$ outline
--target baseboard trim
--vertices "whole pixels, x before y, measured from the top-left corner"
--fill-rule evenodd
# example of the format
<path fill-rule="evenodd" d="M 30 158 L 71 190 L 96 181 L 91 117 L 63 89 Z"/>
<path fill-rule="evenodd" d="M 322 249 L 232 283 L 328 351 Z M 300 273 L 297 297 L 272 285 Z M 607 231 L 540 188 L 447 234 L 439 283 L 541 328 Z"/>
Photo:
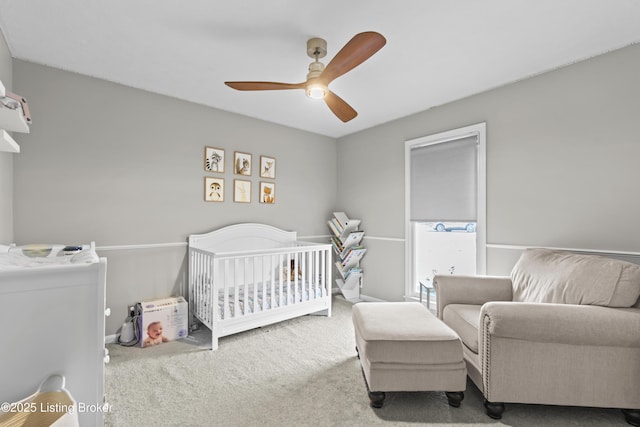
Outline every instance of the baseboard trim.
<path fill-rule="evenodd" d="M 385 300 L 380 299 L 376 298 L 366 295 L 361 294 L 360 296 L 360 300 L 367 302 L 385 302 Z"/>
<path fill-rule="evenodd" d="M 111 334 L 113 335 L 109 335 L 105 336 L 105 344 L 115 344 L 117 341 L 117 334 Z"/>

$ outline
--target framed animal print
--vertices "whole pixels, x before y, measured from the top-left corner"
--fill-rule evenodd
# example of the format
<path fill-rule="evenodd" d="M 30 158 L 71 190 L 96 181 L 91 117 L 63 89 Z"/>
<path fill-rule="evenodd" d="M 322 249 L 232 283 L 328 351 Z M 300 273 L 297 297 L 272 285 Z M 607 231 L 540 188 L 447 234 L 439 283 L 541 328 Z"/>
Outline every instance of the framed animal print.
<path fill-rule="evenodd" d="M 260 177 L 265 178 L 270 178 L 275 179 L 275 172 L 276 162 L 275 158 L 266 156 L 260 156 Z"/>
<path fill-rule="evenodd" d="M 225 157 L 225 150 L 219 148 L 205 146 L 205 158 L 204 167 L 205 171 L 211 172 L 224 173 Z"/>
<path fill-rule="evenodd" d="M 260 203 L 271 204 L 275 204 L 275 183 L 269 182 L 260 182 L 260 194 L 259 199 Z"/>
<path fill-rule="evenodd" d="M 220 178 L 209 177 L 205 177 L 205 201 L 210 202 L 224 202 L 224 179 Z"/>
<path fill-rule="evenodd" d="M 235 152 L 234 155 L 234 173 L 239 175 L 250 176 L 251 174 L 251 169 L 252 155 L 247 153 Z"/>
<path fill-rule="evenodd" d="M 251 181 L 235 179 L 234 182 L 234 202 L 243 203 L 251 203 Z"/>

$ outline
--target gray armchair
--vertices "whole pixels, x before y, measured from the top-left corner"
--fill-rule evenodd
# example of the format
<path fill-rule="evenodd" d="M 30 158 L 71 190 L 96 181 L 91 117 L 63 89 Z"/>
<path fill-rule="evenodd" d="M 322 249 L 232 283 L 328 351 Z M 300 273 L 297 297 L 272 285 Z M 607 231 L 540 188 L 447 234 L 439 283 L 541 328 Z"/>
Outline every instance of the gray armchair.
<path fill-rule="evenodd" d="M 486 414 L 495 419 L 500 419 L 507 403 L 518 403 L 620 408 L 629 424 L 640 426 L 640 265 L 592 255 L 582 255 L 545 249 L 527 249 L 522 255 L 509 277 L 437 275 L 434 280 L 437 296 L 438 317 L 459 334 L 462 341 L 468 375 L 484 395 Z"/>

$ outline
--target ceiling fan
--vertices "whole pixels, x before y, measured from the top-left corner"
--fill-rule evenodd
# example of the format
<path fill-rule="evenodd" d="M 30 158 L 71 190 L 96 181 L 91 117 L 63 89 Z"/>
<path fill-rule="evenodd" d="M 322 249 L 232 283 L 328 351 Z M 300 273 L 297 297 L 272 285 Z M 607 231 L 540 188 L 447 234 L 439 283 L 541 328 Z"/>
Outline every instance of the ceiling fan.
<path fill-rule="evenodd" d="M 386 44 L 386 39 L 380 34 L 376 32 L 363 32 L 354 36 L 335 56 L 326 67 L 318 60 L 326 55 L 326 40 L 319 38 L 312 38 L 307 41 L 307 55 L 315 59 L 309 66 L 309 70 L 306 81 L 301 83 L 287 83 L 252 81 L 243 81 L 225 82 L 226 85 L 234 89 L 244 91 L 273 90 L 304 89 L 309 97 L 317 99 L 323 99 L 333 113 L 344 122 L 348 122 L 357 116 L 357 112 L 345 101 L 328 89 L 328 85 L 334 80 L 361 64 L 373 55 Z"/>

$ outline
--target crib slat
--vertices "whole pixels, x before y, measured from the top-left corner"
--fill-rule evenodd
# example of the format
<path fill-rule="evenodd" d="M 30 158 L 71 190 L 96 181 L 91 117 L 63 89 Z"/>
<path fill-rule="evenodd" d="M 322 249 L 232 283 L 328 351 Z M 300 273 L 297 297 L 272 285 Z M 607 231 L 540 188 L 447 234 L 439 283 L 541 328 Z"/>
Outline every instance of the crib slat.
<path fill-rule="evenodd" d="M 206 291 L 207 280 L 211 280 L 211 276 L 208 276 L 206 259 L 208 258 L 206 254 L 200 252 L 197 255 L 197 262 L 199 270 L 202 272 L 198 280 L 198 311 L 205 322 L 211 322 L 210 314 L 206 304 L 207 302 L 205 289 Z"/>
<path fill-rule="evenodd" d="M 193 274 L 189 274 L 189 281 L 190 285 L 189 290 L 189 301 L 192 308 L 194 314 L 198 313 L 197 312 L 197 300 L 196 296 L 197 292 L 197 288 L 199 281 L 198 277 Z M 189 251 L 189 271 L 199 271 L 196 263 L 196 259 L 197 253 L 190 248 Z"/>
<path fill-rule="evenodd" d="M 302 300 L 305 300 L 305 294 L 306 296 L 306 300 L 311 300 L 310 288 L 309 290 L 310 282 L 307 267 L 307 259 L 309 254 L 308 250 L 300 254 L 301 262 L 301 286 Z"/>
<path fill-rule="evenodd" d="M 202 282 L 201 293 L 201 306 L 203 310 L 207 312 L 207 317 L 209 324 L 213 325 L 219 317 L 218 311 L 217 296 L 214 300 L 214 294 L 217 290 L 215 287 L 215 279 L 216 269 L 215 258 L 212 254 L 206 253 L 202 259 L 206 266 L 206 275 Z"/>
<path fill-rule="evenodd" d="M 192 296 L 196 313 L 202 318 L 204 318 L 202 311 L 203 311 L 202 304 L 202 283 L 204 279 L 202 274 L 200 274 L 192 279 L 195 280 L 194 293 Z M 194 266 L 197 270 L 196 271 L 202 272 L 202 262 L 203 254 L 199 252 L 194 252 L 192 259 Z"/>
<path fill-rule="evenodd" d="M 204 252 L 201 261 L 205 266 L 205 272 L 202 278 L 200 290 L 200 304 L 201 310 L 206 312 L 207 323 L 212 326 L 218 317 L 217 310 L 217 300 L 213 299 L 215 270 L 215 258 L 210 254 Z"/>
<path fill-rule="evenodd" d="M 233 296 L 233 311 L 232 316 L 237 318 L 239 311 L 240 313 L 239 306 L 238 292 L 240 277 L 240 267 L 239 265 L 240 261 L 237 257 L 233 262 L 234 279 L 232 284 L 233 286 L 232 290 Z"/>
<path fill-rule="evenodd" d="M 308 254 L 308 264 L 310 265 L 308 278 L 309 288 L 308 286 L 309 291 L 310 299 L 313 294 L 313 299 L 317 298 L 314 289 L 316 280 L 315 279 L 317 267 L 315 263 L 315 255 L 316 251 L 314 250 Z"/>
<path fill-rule="evenodd" d="M 204 278 L 202 273 L 204 269 L 203 262 L 204 254 L 197 252 L 194 255 L 193 261 L 195 265 L 196 271 L 202 272 L 196 278 L 195 295 L 193 295 L 196 313 L 202 318 L 206 319 L 206 314 L 203 313 L 204 310 L 203 303 L 204 302 L 202 296 Z"/>
<path fill-rule="evenodd" d="M 292 294 L 291 283 L 291 275 L 293 271 L 291 266 L 292 262 L 291 263 L 292 259 L 291 253 L 287 253 L 287 267 L 286 282 L 287 286 L 286 290 L 287 304 L 288 305 L 292 303 L 291 298 Z M 292 267 L 295 268 L 295 265 Z"/>
<path fill-rule="evenodd" d="M 202 312 L 202 317 L 210 324 L 214 322 L 215 318 L 213 318 L 214 312 L 211 306 L 209 294 L 212 292 L 211 288 L 213 285 L 213 272 L 212 257 L 208 254 L 200 253 L 199 259 L 200 267 L 204 273 L 201 276 L 199 286 L 200 299 L 199 304 L 201 314 Z"/>
<path fill-rule="evenodd" d="M 255 265 L 253 268 L 253 309 L 252 313 L 257 313 L 260 309 L 260 304 L 258 301 L 258 287 L 262 282 L 264 285 L 264 267 L 265 261 L 264 256 L 260 264 L 262 267 L 259 272 Z M 258 274 L 260 274 L 263 279 L 258 281 Z"/>
<path fill-rule="evenodd" d="M 245 314 L 247 314 L 255 312 L 254 308 L 252 305 L 252 292 L 255 296 L 255 288 L 256 284 L 255 275 L 255 271 L 257 259 L 258 257 L 254 256 L 249 259 L 249 275 L 245 276 L 245 280 L 247 288 L 245 291 L 245 302 L 244 300 L 245 308 Z"/>
<path fill-rule="evenodd" d="M 273 281 L 275 273 L 273 270 L 272 256 L 265 256 L 265 267 L 267 278 L 267 283 L 262 287 L 266 293 L 264 295 L 269 299 L 268 303 L 269 307 L 273 307 Z M 263 301 L 263 309 L 266 310 L 267 308 L 267 301 Z"/>
<path fill-rule="evenodd" d="M 330 276 L 326 264 L 326 255 L 327 251 L 322 251 L 320 254 L 320 262 L 322 275 L 320 283 L 320 291 L 321 297 L 325 297 L 327 295 L 326 290 L 327 286 L 327 281 Z"/>
<path fill-rule="evenodd" d="M 298 261 L 298 255 L 297 251 L 293 256 L 293 266 L 291 269 L 290 279 L 293 278 L 292 283 L 293 281 L 293 304 L 297 304 L 299 300 L 299 295 L 298 284 L 299 280 L 298 275 L 298 270 L 299 266 Z"/>
<path fill-rule="evenodd" d="M 223 263 L 222 279 L 223 285 L 223 295 L 222 297 L 223 301 L 224 319 L 228 319 L 231 315 L 230 316 L 229 303 L 229 276 L 230 278 L 229 271 L 229 260 L 225 259 Z M 218 299 L 218 297 L 216 294 L 215 298 Z M 219 295 L 219 291 L 217 294 Z"/>
<path fill-rule="evenodd" d="M 318 250 L 314 250 L 312 254 L 310 256 L 313 262 L 314 268 L 312 274 L 312 279 L 311 277 L 312 284 L 310 288 L 313 292 L 314 298 L 318 298 L 317 289 L 319 277 L 319 275 Z"/>
<path fill-rule="evenodd" d="M 324 252 L 323 259 L 323 263 L 326 267 L 325 266 L 324 285 L 323 289 L 324 291 L 323 296 L 331 296 L 331 288 L 332 284 L 330 279 L 331 277 L 331 254 L 329 250 Z"/>
<path fill-rule="evenodd" d="M 314 250 L 309 254 L 310 262 L 313 266 L 312 272 L 310 270 L 309 285 L 309 290 L 310 294 L 313 294 L 313 299 L 317 298 L 317 289 L 318 267 L 318 259 L 317 257 L 318 251 Z"/>
<path fill-rule="evenodd" d="M 253 259 L 253 257 L 245 257 L 244 260 L 244 270 L 242 286 L 241 290 L 242 292 L 241 304 L 243 308 L 242 315 L 250 314 L 249 300 L 251 281 L 252 275 L 251 270 Z"/>
<path fill-rule="evenodd" d="M 283 297 L 284 277 L 284 270 L 283 266 L 284 260 L 281 254 L 278 258 L 278 262 L 277 266 L 278 270 L 278 274 L 277 278 L 278 282 L 277 301 L 278 307 L 284 305 Z"/>

